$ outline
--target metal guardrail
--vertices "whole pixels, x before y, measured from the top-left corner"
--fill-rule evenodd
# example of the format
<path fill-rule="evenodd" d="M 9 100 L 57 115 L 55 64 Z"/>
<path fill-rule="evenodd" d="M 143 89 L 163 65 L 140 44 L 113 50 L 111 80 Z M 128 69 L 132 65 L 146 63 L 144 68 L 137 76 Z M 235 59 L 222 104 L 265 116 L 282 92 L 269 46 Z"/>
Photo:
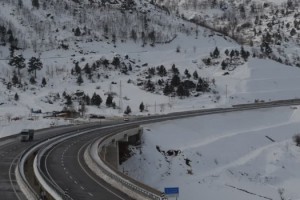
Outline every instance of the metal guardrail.
<path fill-rule="evenodd" d="M 25 163 L 28 158 L 29 157 L 33 154 L 34 150 L 33 148 L 31 148 L 24 150 L 21 154 L 20 159 L 19 157 L 18 164 L 16 170 L 17 174 L 18 173 L 17 177 L 19 177 L 19 181 L 21 181 L 21 187 L 20 187 L 27 199 L 39 199 L 39 196 L 31 186 L 28 181 L 25 175 L 24 168 Z"/>
<path fill-rule="evenodd" d="M 248 110 L 263 108 L 266 108 L 283 106 L 300 105 L 300 99 L 292 99 L 290 100 L 281 100 L 269 102 L 260 102 L 249 104 L 240 104 L 234 105 L 229 108 L 218 108 L 184 112 L 181 114 L 187 117 L 191 116 L 222 113 L 228 112 Z M 26 193 L 24 192 L 27 198 L 32 199 L 38 199 L 39 196 L 30 185 L 27 180 L 24 171 L 24 163 L 32 153 L 45 144 L 56 139 L 58 143 L 62 141 L 85 133 L 89 131 L 85 131 L 71 136 L 66 136 L 66 134 L 49 139 L 46 140 L 39 144 L 24 151 L 21 156 L 18 163 L 18 169 L 15 169 L 20 173 L 21 181 L 25 184 Z M 124 178 L 120 178 L 120 176 L 112 173 L 97 164 L 108 176 L 121 183 L 128 188 L 134 190 L 141 195 L 145 195 L 151 199 L 158 200 L 163 200 L 168 199 L 162 194 L 155 194 L 148 191 L 136 185 L 131 183 Z M 42 172 L 40 168 L 40 161 L 41 155 L 37 161 L 38 171 L 40 175 L 46 182 L 43 188 L 48 192 L 49 188 L 57 195 L 66 196 L 66 194 L 60 189 L 55 186 Z M 148 117 L 143 117 L 140 122 L 155 122 L 157 116 L 150 116 Z M 166 118 L 173 119 L 180 118 L 173 113 L 161 116 L 161 120 Z M 112 136 L 111 134 L 102 138 L 103 140 L 108 138 Z M 100 130 L 102 128 L 96 128 L 90 131 Z M 28 192 L 32 196 L 28 198 Z M 61 136 L 61 140 L 57 140 L 60 138 Z M 88 149 L 90 150 L 91 145 Z M 140 121 L 136 121 L 135 123 Z"/>

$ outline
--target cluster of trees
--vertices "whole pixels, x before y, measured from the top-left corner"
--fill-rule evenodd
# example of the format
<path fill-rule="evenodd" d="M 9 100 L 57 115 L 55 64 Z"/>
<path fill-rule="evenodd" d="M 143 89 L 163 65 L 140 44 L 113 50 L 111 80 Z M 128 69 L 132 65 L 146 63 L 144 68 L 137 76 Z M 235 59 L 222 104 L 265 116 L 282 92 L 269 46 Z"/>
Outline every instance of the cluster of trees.
<path fill-rule="evenodd" d="M 128 40 L 139 42 L 143 45 L 149 44 L 153 46 L 157 43 L 164 43 L 170 41 L 178 32 L 185 33 L 190 32 L 190 27 L 182 26 L 180 22 L 160 8 L 158 8 L 147 2 L 141 6 L 136 6 L 135 0 L 125 1 L 96 1 L 92 0 L 83 2 L 76 0 L 71 1 L 63 0 L 60 1 L 54 0 L 43 1 L 39 0 L 31 0 L 32 7 L 27 4 L 23 4 L 23 0 L 16 0 L 14 1 L 4 0 L 3 4 L 8 4 L 13 7 L 13 15 L 22 20 L 23 28 L 29 27 L 32 40 L 27 39 L 27 34 L 23 34 L 19 26 L 15 26 L 12 22 L 7 19 L 0 19 L 0 25 L 4 25 L 6 29 L 10 28 L 15 35 L 9 38 L 14 41 L 19 41 L 19 48 L 25 48 L 32 47 L 37 51 L 53 48 L 57 48 L 63 40 L 70 41 L 79 39 L 95 40 L 99 41 L 104 39 L 111 42 L 116 45 L 117 42 L 124 42 Z M 42 9 L 48 14 L 44 17 L 38 13 L 37 9 Z M 61 34 L 62 31 L 66 32 L 73 33 L 73 36 L 69 34 Z M 0 32 L 0 40 L 10 36 L 3 36 Z M 59 19 L 67 19 L 67 21 Z"/>
<path fill-rule="evenodd" d="M 241 59 L 245 62 L 247 61 L 250 55 L 250 52 L 245 50 L 243 46 L 242 46 L 240 50 L 232 49 L 231 51 L 227 49 L 224 52 L 225 56 L 226 56 L 221 62 L 222 71 L 223 70 L 227 70 L 225 69 L 231 70 L 235 69 L 236 66 L 242 64 L 240 61 Z M 210 54 L 210 57 L 202 59 L 203 63 L 207 65 L 207 66 L 219 64 L 219 63 L 218 59 L 221 58 L 221 53 L 217 46 Z"/>
<path fill-rule="evenodd" d="M 73 99 L 75 99 L 82 104 L 88 105 L 91 106 L 95 106 L 100 107 L 103 102 L 103 101 L 102 97 L 94 92 L 91 98 L 88 94 L 84 94 L 83 92 L 83 95 L 79 97 L 73 96 L 69 94 L 68 94 L 64 91 L 62 95 L 65 99 L 65 105 L 68 106 L 74 105 L 73 104 Z M 113 96 L 110 94 L 109 93 L 106 99 L 105 104 L 108 107 L 116 108 L 116 105 L 114 101 L 113 100 Z"/>
<path fill-rule="evenodd" d="M 90 80 L 91 80 L 95 77 L 100 80 L 101 74 L 102 73 L 107 72 L 114 70 L 118 70 L 122 73 L 126 75 L 130 72 L 133 68 L 130 62 L 127 63 L 119 57 L 115 56 L 116 57 L 113 57 L 112 61 L 110 61 L 104 57 L 98 60 L 91 64 L 87 63 L 83 66 L 85 67 L 80 67 L 79 62 L 75 62 L 75 66 L 71 70 L 71 74 L 75 76 L 77 76 L 77 84 L 80 85 L 85 81 L 82 76 L 84 73 L 86 77 Z M 103 69 L 100 74 L 99 69 Z M 107 75 L 104 76 L 107 77 Z"/>
<path fill-rule="evenodd" d="M 16 48 L 18 44 L 18 39 L 14 37 L 13 33 L 11 29 L 8 29 L 4 26 L 0 25 L 0 45 L 6 46 L 7 42 L 8 43 L 13 47 Z"/>
<path fill-rule="evenodd" d="M 210 82 L 208 79 L 200 77 L 199 76 L 196 70 L 191 74 L 188 69 L 185 69 L 183 75 L 181 75 L 179 69 L 173 64 L 170 70 L 167 71 L 165 67 L 161 65 L 155 68 L 151 67 L 146 71 L 147 77 L 146 75 L 147 80 L 143 84 L 146 91 L 154 92 L 161 89 L 164 95 L 169 96 L 173 96 L 186 97 L 190 96 L 190 91 L 203 92 L 210 92 Z M 161 77 L 156 83 L 151 80 L 151 78 L 156 75 Z M 171 77 L 166 80 L 162 77 Z"/>
<path fill-rule="evenodd" d="M 27 67 L 27 70 L 30 76 L 29 80 L 31 84 L 35 84 L 36 82 L 37 74 L 37 70 L 41 70 L 43 68 L 43 64 L 40 59 L 40 58 L 35 57 L 31 57 L 26 65 L 25 59 L 22 54 L 16 55 L 15 56 L 13 52 L 11 53 L 11 57 L 9 61 L 9 65 L 15 68 L 13 71 L 13 75 L 12 80 L 13 85 L 20 84 L 21 70 Z M 42 86 L 45 86 L 47 83 L 45 78 L 43 78 L 42 81 Z M 17 74 L 16 72 L 17 70 Z"/>

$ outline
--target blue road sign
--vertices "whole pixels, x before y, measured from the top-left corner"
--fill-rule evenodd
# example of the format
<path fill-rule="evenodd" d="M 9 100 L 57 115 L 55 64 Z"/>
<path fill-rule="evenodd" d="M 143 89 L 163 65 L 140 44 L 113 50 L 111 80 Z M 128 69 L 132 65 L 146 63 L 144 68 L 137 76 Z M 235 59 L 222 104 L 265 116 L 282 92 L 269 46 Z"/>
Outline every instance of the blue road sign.
<path fill-rule="evenodd" d="M 164 193 L 167 195 L 178 195 L 179 193 L 179 188 L 177 187 L 172 187 L 168 188 L 164 188 Z"/>

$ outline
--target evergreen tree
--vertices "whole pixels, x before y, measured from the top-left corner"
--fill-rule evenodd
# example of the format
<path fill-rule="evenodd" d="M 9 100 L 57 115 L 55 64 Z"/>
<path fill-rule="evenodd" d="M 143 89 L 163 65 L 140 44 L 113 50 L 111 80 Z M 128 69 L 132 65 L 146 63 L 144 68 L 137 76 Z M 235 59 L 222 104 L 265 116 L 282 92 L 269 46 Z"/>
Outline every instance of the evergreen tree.
<path fill-rule="evenodd" d="M 146 84 L 146 88 L 148 92 L 149 91 L 153 92 L 155 90 L 155 86 L 154 83 L 149 80 L 148 80 Z"/>
<path fill-rule="evenodd" d="M 136 42 L 137 40 L 137 34 L 135 30 L 133 29 L 132 28 L 131 35 L 131 39 L 135 40 L 133 41 Z"/>
<path fill-rule="evenodd" d="M 74 35 L 77 36 L 81 36 L 81 32 L 79 27 L 78 26 L 75 30 Z"/>
<path fill-rule="evenodd" d="M 32 0 L 32 6 L 38 9 L 39 9 L 39 0 Z"/>
<path fill-rule="evenodd" d="M 19 99 L 19 95 L 16 93 L 14 96 L 15 101 L 18 101 Z"/>
<path fill-rule="evenodd" d="M 76 62 L 75 65 L 75 73 L 78 74 L 76 75 L 81 74 L 81 69 L 78 62 Z"/>
<path fill-rule="evenodd" d="M 90 73 L 91 75 L 92 70 L 91 72 L 91 68 L 90 68 L 88 63 L 87 63 L 84 68 L 84 72 L 89 75 Z"/>
<path fill-rule="evenodd" d="M 125 112 L 124 110 L 124 114 L 128 114 L 127 115 L 131 113 L 132 112 L 130 107 L 128 106 L 127 105 Z"/>
<path fill-rule="evenodd" d="M 230 53 L 230 54 L 231 60 L 235 54 L 235 51 L 233 49 Z"/>
<path fill-rule="evenodd" d="M 221 64 L 222 70 L 225 70 L 226 69 L 228 65 L 226 61 L 224 59 Z"/>
<path fill-rule="evenodd" d="M 15 56 L 10 60 L 9 65 L 16 67 L 18 71 L 19 76 L 20 74 L 20 70 L 26 67 L 25 60 L 23 56 L 22 55 L 18 55 L 16 56 Z"/>
<path fill-rule="evenodd" d="M 121 67 L 120 66 L 120 61 L 119 57 L 114 57 L 112 63 L 111 64 L 115 66 L 115 68 Z"/>
<path fill-rule="evenodd" d="M 198 80 L 198 83 L 196 87 L 196 91 L 201 92 L 208 92 L 210 90 L 209 85 L 209 83 L 204 79 L 201 78 L 201 76 Z"/>
<path fill-rule="evenodd" d="M 178 68 L 175 67 L 175 64 L 173 64 L 172 67 L 172 72 L 175 74 L 179 75 L 179 71 Z"/>
<path fill-rule="evenodd" d="M 142 112 L 144 111 L 144 105 L 142 101 L 139 107 L 141 113 Z"/>
<path fill-rule="evenodd" d="M 182 84 L 180 84 L 177 89 L 176 91 L 177 95 L 181 97 L 185 95 L 185 93 L 184 88 Z"/>
<path fill-rule="evenodd" d="M 242 45 L 240 53 L 242 58 L 243 58 L 246 62 L 248 58 L 250 55 L 250 53 L 249 52 L 244 50 L 243 46 Z"/>
<path fill-rule="evenodd" d="M 229 56 L 229 50 L 227 48 L 225 51 L 225 55 L 228 56 Z"/>
<path fill-rule="evenodd" d="M 30 73 L 34 71 L 34 75 L 35 75 L 34 77 L 36 78 L 36 71 L 41 69 L 43 66 L 43 65 L 39 58 L 33 57 L 31 57 L 28 63 L 28 72 Z"/>
<path fill-rule="evenodd" d="M 193 77 L 196 81 L 199 77 L 197 71 L 195 70 L 193 74 Z"/>
<path fill-rule="evenodd" d="M 168 83 L 168 81 L 163 90 L 164 95 L 168 96 L 170 93 L 170 87 Z"/>
<path fill-rule="evenodd" d="M 213 58 L 218 58 L 220 54 L 220 52 L 217 47 L 216 47 L 214 51 L 213 52 Z"/>
<path fill-rule="evenodd" d="M 158 74 L 159 75 L 162 77 L 167 75 L 167 72 L 164 66 L 162 65 L 158 67 L 157 66 Z"/>
<path fill-rule="evenodd" d="M 174 87 L 177 87 L 180 83 L 181 82 L 180 77 L 176 74 L 174 74 L 171 81 L 171 85 Z"/>
<path fill-rule="evenodd" d="M 186 68 L 184 72 L 184 73 L 188 79 L 191 77 L 191 76 L 188 70 Z"/>
<path fill-rule="evenodd" d="M 79 86 L 84 82 L 82 77 L 80 73 L 77 79 L 77 83 Z"/>
<path fill-rule="evenodd" d="M 65 96 L 66 100 L 65 104 L 68 106 L 72 105 L 73 103 L 71 97 L 72 96 L 67 95 Z"/>
<path fill-rule="evenodd" d="M 107 97 L 106 102 L 106 106 L 110 107 L 111 105 L 112 107 L 113 98 L 111 94 L 110 93 Z"/>
<path fill-rule="evenodd" d="M 102 102 L 102 98 L 99 96 L 101 95 L 99 95 L 95 93 L 94 93 L 91 99 L 91 104 L 93 105 L 100 106 Z"/>
<path fill-rule="evenodd" d="M 44 88 L 47 83 L 45 77 L 43 77 L 42 81 L 42 85 Z"/>
<path fill-rule="evenodd" d="M 15 85 L 19 83 L 19 81 L 18 77 L 14 71 L 14 73 L 12 79 L 12 84 Z"/>

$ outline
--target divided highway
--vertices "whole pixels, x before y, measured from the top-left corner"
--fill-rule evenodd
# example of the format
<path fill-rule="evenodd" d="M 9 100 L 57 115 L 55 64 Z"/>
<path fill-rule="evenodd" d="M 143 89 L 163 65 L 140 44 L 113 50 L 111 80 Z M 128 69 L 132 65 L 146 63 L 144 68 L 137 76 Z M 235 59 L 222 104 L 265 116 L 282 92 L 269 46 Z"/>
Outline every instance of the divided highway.
<path fill-rule="evenodd" d="M 274 107 L 296 105 L 300 105 L 300 100 L 290 100 L 244 105 L 238 105 L 231 108 L 211 109 L 195 111 L 175 113 L 167 115 L 146 117 L 140 118 L 126 122 L 121 122 L 105 124 L 88 124 L 75 126 L 59 127 L 37 131 L 34 142 L 21 143 L 16 136 L 0 139 L 0 197 L 5 200 L 26 199 L 16 182 L 15 177 L 15 167 L 21 153 L 26 149 L 48 138 L 65 134 L 74 134 L 79 133 L 85 130 L 91 130 L 84 134 L 76 136 L 59 143 L 51 148 L 42 158 L 40 168 L 48 179 L 50 180 L 56 189 L 63 192 L 63 199 L 67 199 L 82 200 L 86 199 L 109 200 L 124 200 L 131 199 L 129 196 L 111 187 L 93 173 L 89 169 L 84 162 L 83 155 L 85 147 L 97 138 L 102 137 L 112 132 L 119 130 L 124 130 L 133 125 L 138 125 L 148 123 L 160 122 L 164 120 L 169 120 L 186 117 L 191 117 L 201 115 L 214 114 L 239 111 Z"/>

